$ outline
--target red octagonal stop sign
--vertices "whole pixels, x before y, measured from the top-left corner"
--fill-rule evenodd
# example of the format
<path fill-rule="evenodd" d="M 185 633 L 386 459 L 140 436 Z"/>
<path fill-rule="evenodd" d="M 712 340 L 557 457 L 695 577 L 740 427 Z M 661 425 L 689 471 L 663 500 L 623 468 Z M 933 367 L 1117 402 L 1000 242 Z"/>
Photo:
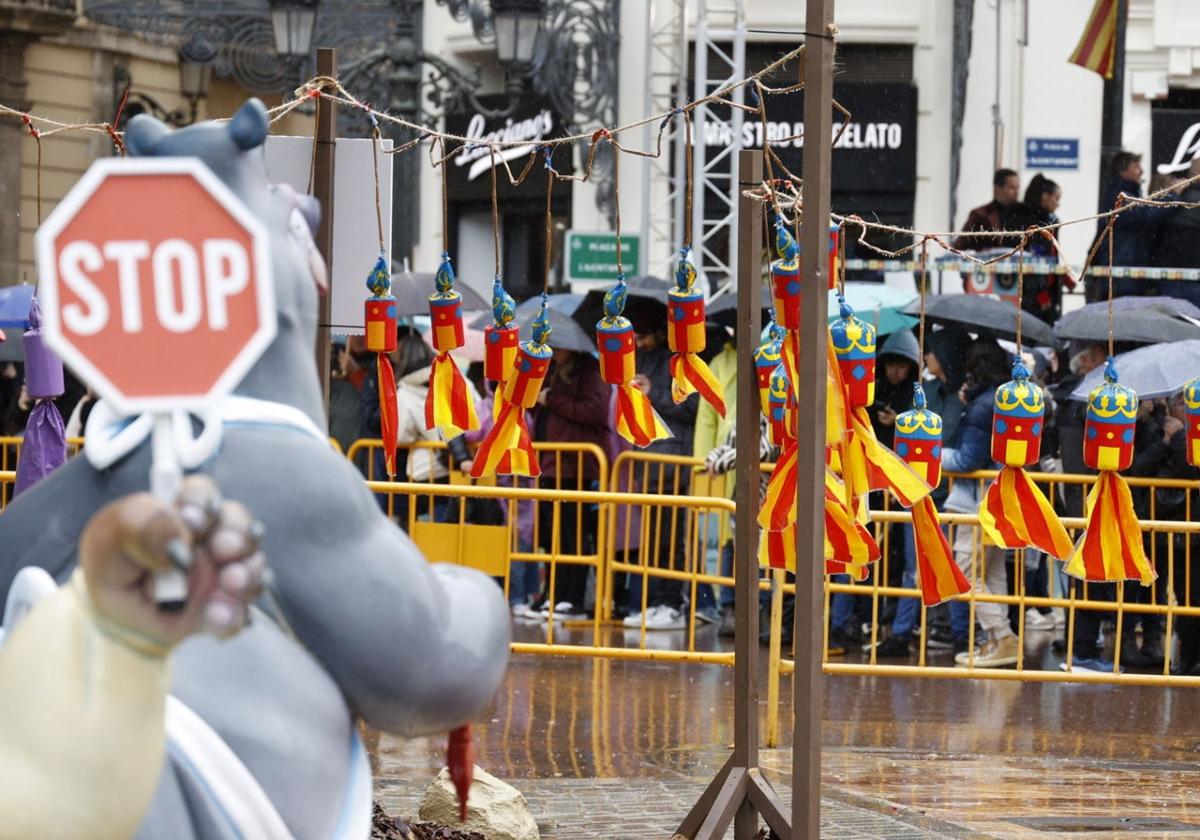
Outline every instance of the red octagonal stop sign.
<path fill-rule="evenodd" d="M 126 413 L 201 407 L 233 389 L 274 338 L 276 322 L 267 233 L 241 202 L 198 158 L 114 159 L 96 161 L 36 233 L 39 286 L 47 343 L 100 394 Z"/>

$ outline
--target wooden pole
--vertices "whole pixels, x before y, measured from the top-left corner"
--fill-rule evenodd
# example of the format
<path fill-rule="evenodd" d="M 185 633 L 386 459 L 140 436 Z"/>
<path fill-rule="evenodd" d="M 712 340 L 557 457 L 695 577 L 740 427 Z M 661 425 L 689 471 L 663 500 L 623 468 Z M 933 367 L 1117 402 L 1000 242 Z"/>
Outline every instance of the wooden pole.
<path fill-rule="evenodd" d="M 834 0 L 807 0 L 804 66 L 805 93 L 804 106 L 805 146 L 803 160 L 803 212 L 801 270 L 806 292 L 802 308 L 796 396 L 800 406 L 797 434 L 797 562 L 794 639 L 795 667 L 793 679 L 794 700 L 792 798 L 792 837 L 796 840 L 817 840 L 820 836 L 820 803 L 822 695 L 821 656 L 823 634 L 825 430 L 828 298 L 826 294 L 829 238 L 832 117 L 833 15 Z"/>
<path fill-rule="evenodd" d="M 785 840 L 792 836 L 784 806 L 759 770 L 758 589 L 759 423 L 759 396 L 754 372 L 754 354 L 761 333 L 763 203 L 742 195 L 738 204 L 738 273 L 737 348 L 739 372 L 736 404 L 737 460 L 734 570 L 735 586 L 734 753 L 719 771 L 679 827 L 675 837 L 690 840 L 717 840 L 724 837 L 731 822 L 734 826 L 736 840 L 750 840 L 757 835 L 759 814 Z M 740 151 L 739 165 L 741 190 L 761 185 L 762 179 L 762 150 Z"/>
<path fill-rule="evenodd" d="M 316 145 L 313 184 L 313 195 L 320 203 L 321 217 L 315 243 L 324 257 L 330 290 L 319 297 L 319 309 L 316 348 L 316 363 L 322 387 L 324 409 L 328 417 L 330 393 L 331 313 L 333 238 L 334 178 L 336 138 L 336 103 L 331 99 L 322 96 L 317 101 Z M 316 66 L 318 76 L 336 78 L 336 50 L 332 48 L 318 48 Z"/>
<path fill-rule="evenodd" d="M 763 211 L 761 202 L 742 197 L 739 201 L 738 301 L 736 335 L 737 341 L 736 464 L 736 529 L 734 537 L 735 614 L 735 727 L 734 766 L 755 769 L 758 765 L 759 735 L 759 699 L 758 676 L 759 640 L 758 549 L 759 471 L 760 406 L 756 381 L 754 355 L 761 329 L 762 268 L 761 245 Z M 735 816 L 735 840 L 752 840 L 758 829 L 757 813 L 750 800 L 743 800 Z M 762 182 L 762 154 L 755 150 L 740 151 L 740 179 L 754 186 Z"/>

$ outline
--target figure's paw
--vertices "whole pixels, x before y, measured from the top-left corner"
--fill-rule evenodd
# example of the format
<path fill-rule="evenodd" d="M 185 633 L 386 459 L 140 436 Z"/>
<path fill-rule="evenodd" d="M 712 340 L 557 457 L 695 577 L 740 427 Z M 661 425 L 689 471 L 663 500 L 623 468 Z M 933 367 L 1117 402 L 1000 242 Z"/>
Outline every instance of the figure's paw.
<path fill-rule="evenodd" d="M 241 504 L 222 500 L 213 481 L 205 476 L 188 476 L 174 506 L 145 493 L 124 497 L 100 510 L 85 527 L 80 544 L 81 561 L 93 604 L 102 617 L 161 646 L 173 646 L 192 633 L 202 629 L 222 638 L 234 634 L 249 621 L 249 606 L 260 592 L 266 570 L 265 559 L 258 549 L 262 528 Z M 182 611 L 161 610 L 154 597 L 154 574 L 174 569 L 187 572 L 187 596 Z"/>

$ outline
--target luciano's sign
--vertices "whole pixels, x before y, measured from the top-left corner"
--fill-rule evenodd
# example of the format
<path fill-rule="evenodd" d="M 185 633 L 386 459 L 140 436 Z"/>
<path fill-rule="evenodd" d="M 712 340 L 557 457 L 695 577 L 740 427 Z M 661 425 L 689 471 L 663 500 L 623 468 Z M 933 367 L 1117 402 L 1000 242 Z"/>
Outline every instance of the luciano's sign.
<path fill-rule="evenodd" d="M 834 96 L 853 116 L 843 132 L 840 113 L 835 113 L 832 181 L 834 193 L 911 193 L 915 190 L 917 93 L 915 86 L 899 83 L 835 83 Z M 769 97 L 766 126 L 752 114 L 746 114 L 739 140 L 742 147 L 761 148 L 764 142 L 771 145 L 788 168 L 799 176 L 802 161 L 803 137 L 803 91 L 792 94 Z M 702 141 L 706 146 L 720 148 L 732 145 L 734 139 L 728 126 L 714 120 L 705 122 Z M 711 110 L 722 119 L 728 119 L 729 108 L 717 106 Z"/>
<path fill-rule="evenodd" d="M 497 191 L 501 198 L 534 198 L 545 195 L 545 177 L 540 164 L 520 186 L 512 187 L 508 174 L 519 176 L 532 152 L 544 141 L 566 134 L 564 122 L 545 99 L 536 98 L 523 101 L 509 117 L 489 118 L 478 112 L 448 113 L 445 118 L 446 131 L 467 138 L 465 149 L 453 157 L 448 173 L 451 202 L 490 200 L 492 165 L 497 166 Z M 573 172 L 570 148 L 563 148 L 554 156 L 555 169 L 564 175 Z M 486 107 L 502 107 L 506 101 L 503 97 L 481 97 Z M 495 151 L 494 156 L 484 144 L 490 142 L 517 143 Z"/>
<path fill-rule="evenodd" d="M 1193 160 L 1200 156 L 1200 109 L 1152 109 L 1152 160 L 1155 172 L 1164 175 L 1185 175 Z"/>

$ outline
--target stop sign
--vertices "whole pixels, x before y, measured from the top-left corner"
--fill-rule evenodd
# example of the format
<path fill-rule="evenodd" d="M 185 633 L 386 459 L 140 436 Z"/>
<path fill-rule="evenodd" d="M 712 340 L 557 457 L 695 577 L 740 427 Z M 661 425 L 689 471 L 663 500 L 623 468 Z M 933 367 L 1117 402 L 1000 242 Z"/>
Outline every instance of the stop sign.
<path fill-rule="evenodd" d="M 48 344 L 99 394 L 124 413 L 200 408 L 233 389 L 274 338 L 276 325 L 269 242 L 266 230 L 224 183 L 197 158 L 111 159 L 96 161 L 37 231 L 36 244 L 43 326 Z"/>

